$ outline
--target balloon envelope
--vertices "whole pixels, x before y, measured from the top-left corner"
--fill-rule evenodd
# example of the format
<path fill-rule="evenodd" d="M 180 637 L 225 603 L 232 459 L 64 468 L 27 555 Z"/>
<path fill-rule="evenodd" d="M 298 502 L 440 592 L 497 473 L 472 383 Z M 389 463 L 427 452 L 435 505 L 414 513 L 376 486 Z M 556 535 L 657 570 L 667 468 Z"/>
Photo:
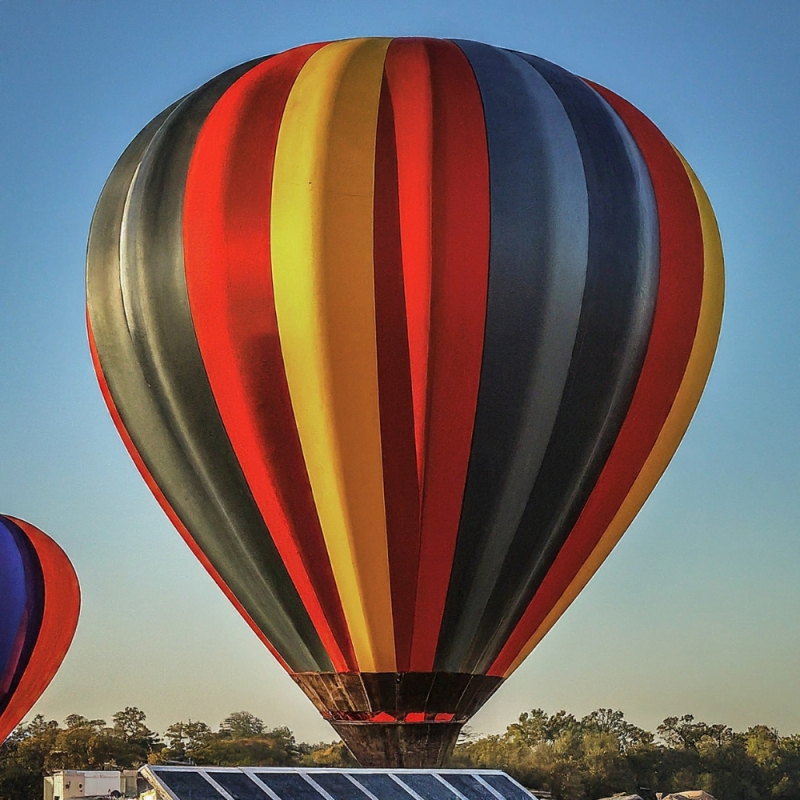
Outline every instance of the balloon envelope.
<path fill-rule="evenodd" d="M 76 575 L 67 557 L 56 543 L 33 525 L 11 517 L 0 515 L 0 742 L 4 741 L 34 704 L 55 675 L 69 647 L 77 624 L 80 604 L 80 593 Z"/>
<path fill-rule="evenodd" d="M 464 722 L 541 639 L 617 542 L 667 465 L 699 400 L 713 357 L 722 313 L 722 253 L 713 213 L 701 186 L 682 158 L 648 119 L 620 97 L 539 58 L 474 42 L 418 39 L 358 39 L 302 47 L 233 68 L 193 92 L 152 120 L 120 158 L 99 200 L 90 236 L 87 272 L 89 332 L 98 378 L 121 435 L 147 482 L 189 545 L 251 625 L 365 764 L 440 762 Z"/>

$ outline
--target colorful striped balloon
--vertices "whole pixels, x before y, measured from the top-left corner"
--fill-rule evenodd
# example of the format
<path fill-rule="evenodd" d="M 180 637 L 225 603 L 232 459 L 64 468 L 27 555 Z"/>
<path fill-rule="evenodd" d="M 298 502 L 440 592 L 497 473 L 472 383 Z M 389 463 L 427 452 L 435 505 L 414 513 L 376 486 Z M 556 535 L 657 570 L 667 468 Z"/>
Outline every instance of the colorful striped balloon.
<path fill-rule="evenodd" d="M 145 479 L 181 534 L 234 604 L 364 762 L 428 763 L 442 758 L 460 726 L 535 646 L 608 555 L 663 472 L 689 422 L 710 370 L 722 316 L 722 250 L 711 206 L 689 166 L 648 119 L 617 95 L 539 58 L 468 41 L 372 38 L 305 46 L 230 69 L 168 108 L 144 129 L 120 158 L 101 196 L 90 234 L 87 274 L 89 333 L 99 382 L 121 435 Z"/>
<path fill-rule="evenodd" d="M 41 695 L 56 673 L 71 643 L 78 620 L 80 601 L 80 593 L 76 575 L 66 555 L 56 543 L 33 525 L 12 517 L 0 515 L 0 744 L 4 741 Z"/>

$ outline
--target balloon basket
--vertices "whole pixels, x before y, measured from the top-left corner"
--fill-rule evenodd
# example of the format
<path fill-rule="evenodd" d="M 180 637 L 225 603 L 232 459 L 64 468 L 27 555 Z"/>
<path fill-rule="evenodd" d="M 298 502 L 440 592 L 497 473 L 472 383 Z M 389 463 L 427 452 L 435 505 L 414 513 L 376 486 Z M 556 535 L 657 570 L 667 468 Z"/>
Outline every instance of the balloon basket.
<path fill-rule="evenodd" d="M 502 677 L 446 672 L 366 673 L 330 673 L 296 673 L 293 678 L 343 740 L 361 766 L 375 768 L 440 768 L 452 752 L 462 726 L 486 701 L 502 683 Z"/>
<path fill-rule="evenodd" d="M 331 721 L 332 726 L 361 766 L 367 768 L 441 768 L 453 751 L 464 722 L 388 722 Z"/>

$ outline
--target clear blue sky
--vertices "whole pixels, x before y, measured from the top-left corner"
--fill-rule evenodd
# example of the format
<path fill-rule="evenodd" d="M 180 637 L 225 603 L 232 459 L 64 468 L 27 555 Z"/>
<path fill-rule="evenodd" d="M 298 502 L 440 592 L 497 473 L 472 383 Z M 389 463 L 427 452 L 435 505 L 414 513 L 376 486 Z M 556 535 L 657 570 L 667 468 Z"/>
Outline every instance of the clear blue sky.
<path fill-rule="evenodd" d="M 105 718 L 126 705 L 140 706 L 156 729 L 189 717 L 215 724 L 231 711 L 248 708 L 272 725 L 287 724 L 304 740 L 332 739 L 331 731 L 244 624 L 174 532 L 130 462 L 106 412 L 91 367 L 84 325 L 84 252 L 92 211 L 107 174 L 130 139 L 160 109 L 220 71 L 244 60 L 308 42 L 364 35 L 422 35 L 470 38 L 535 53 L 612 88 L 646 112 L 687 157 L 707 189 L 718 217 L 726 255 L 727 301 L 718 356 L 696 418 L 664 479 L 607 563 L 532 656 L 473 722 L 477 732 L 496 732 L 530 707 L 586 713 L 599 706 L 620 708 L 632 722 L 652 728 L 666 715 L 687 713 L 740 728 L 763 722 L 785 733 L 800 732 L 800 323 L 800 164 L 796 146 L 800 124 L 800 5 L 796 1 L 538 0 L 371 2 L 364 0 L 243 0 L 178 2 L 171 0 L 0 0 L 0 511 L 21 516 L 47 531 L 65 547 L 81 578 L 84 603 L 78 634 L 62 669 L 34 710 L 61 719 L 70 712 Z"/>

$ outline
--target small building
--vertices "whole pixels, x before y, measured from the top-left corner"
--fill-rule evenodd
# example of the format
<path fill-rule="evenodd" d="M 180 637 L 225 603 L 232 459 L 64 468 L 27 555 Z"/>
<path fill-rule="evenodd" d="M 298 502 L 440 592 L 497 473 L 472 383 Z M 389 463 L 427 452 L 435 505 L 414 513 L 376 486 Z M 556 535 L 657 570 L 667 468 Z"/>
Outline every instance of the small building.
<path fill-rule="evenodd" d="M 97 771 L 79 770 L 60 770 L 44 778 L 44 800 L 69 800 L 73 798 L 138 798 L 137 770 L 101 770 Z"/>

